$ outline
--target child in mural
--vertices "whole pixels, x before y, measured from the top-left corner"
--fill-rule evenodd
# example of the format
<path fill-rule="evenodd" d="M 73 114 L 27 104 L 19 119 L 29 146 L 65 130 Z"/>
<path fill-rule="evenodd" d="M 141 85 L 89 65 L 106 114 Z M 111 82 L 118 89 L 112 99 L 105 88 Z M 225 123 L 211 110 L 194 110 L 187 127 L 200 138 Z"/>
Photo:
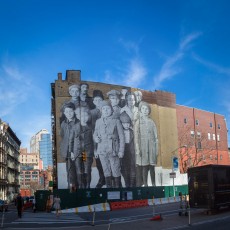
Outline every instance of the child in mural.
<path fill-rule="evenodd" d="M 114 178 L 115 183 L 114 186 L 116 188 L 120 187 L 121 181 L 121 167 L 120 160 L 124 155 L 124 132 L 120 120 L 113 117 L 112 114 L 112 107 L 110 103 L 106 101 L 101 102 L 101 118 L 96 121 L 95 130 L 93 136 L 95 142 L 98 143 L 98 149 L 97 147 L 96 157 L 99 156 L 102 166 L 106 182 L 106 187 L 111 189 L 112 183 L 112 175 Z"/>
<path fill-rule="evenodd" d="M 92 96 L 91 98 L 88 94 L 89 86 L 87 83 L 83 83 L 81 84 L 80 85 L 80 105 L 83 106 L 87 106 L 91 109 L 94 109 L 95 107 L 95 105 L 93 103 Z"/>
<path fill-rule="evenodd" d="M 136 120 L 138 119 L 138 116 L 139 112 L 137 107 L 135 106 L 136 102 L 136 97 L 134 93 L 132 92 L 127 92 L 126 95 L 126 104 L 122 109 L 121 107 L 120 113 L 126 112 L 129 116 L 132 121 L 132 125 L 134 125 Z"/>
<path fill-rule="evenodd" d="M 113 118 L 114 118 L 118 119 L 120 115 L 120 109 L 121 109 L 119 105 L 120 99 L 120 92 L 117 90 L 110 90 L 107 94 L 107 95 L 112 106 L 113 112 Z"/>
<path fill-rule="evenodd" d="M 136 97 L 136 105 L 138 108 L 140 103 L 142 100 L 142 96 L 143 98 L 142 92 L 138 90 L 139 91 L 135 91 L 134 93 Z"/>
<path fill-rule="evenodd" d="M 68 101 L 64 102 L 61 108 L 61 112 L 62 114 L 60 118 L 60 124 L 65 118 L 65 116 L 63 112 L 64 106 L 65 104 L 70 102 L 74 104 L 75 108 L 80 105 L 79 104 L 80 98 L 79 100 L 80 92 L 80 86 L 76 84 L 69 86 L 69 94 L 71 97 L 72 98 Z"/>
<path fill-rule="evenodd" d="M 132 121 L 128 114 L 126 112 L 122 112 L 120 116 L 120 118 L 124 131 L 125 141 L 125 145 L 124 156 L 121 161 L 122 162 L 121 169 L 122 174 L 124 178 L 125 183 L 125 187 L 135 187 L 136 185 L 136 161 L 135 157 L 134 140 L 134 136 L 132 128 Z"/>
<path fill-rule="evenodd" d="M 96 107 L 96 108 L 91 110 L 92 124 L 92 132 L 94 132 L 95 128 L 96 119 L 97 121 L 101 116 L 101 103 L 104 99 L 102 92 L 99 90 L 94 90 L 93 93 L 93 102 Z M 97 149 L 97 143 L 94 142 L 94 152 L 96 164 L 97 170 L 98 168 L 99 177 L 98 184 L 97 182 L 96 188 L 100 188 L 104 186 L 105 184 L 105 179 L 101 163 L 100 159 L 96 153 Z"/>
<path fill-rule="evenodd" d="M 80 121 L 81 122 L 76 123 L 73 127 L 70 134 L 69 143 L 71 155 L 71 159 L 74 163 L 77 176 L 78 189 L 79 188 L 90 188 L 91 178 L 91 169 L 93 161 L 93 148 L 92 129 L 90 123 L 90 111 L 88 107 L 82 106 L 80 106 L 76 108 L 75 112 L 76 116 Z M 83 152 L 85 152 L 87 157 L 86 156 L 86 161 L 83 161 L 82 157 L 81 157 Z"/>
<path fill-rule="evenodd" d="M 121 95 L 119 105 L 122 109 L 126 104 L 126 94 L 128 91 L 128 89 L 124 88 L 122 88 L 121 91 Z"/>
<path fill-rule="evenodd" d="M 156 126 L 154 122 L 149 116 L 151 112 L 151 109 L 148 103 L 141 101 L 139 107 L 140 116 L 135 125 L 135 148 L 136 156 L 137 182 L 137 186 L 142 186 L 142 182 L 144 186 L 148 186 L 148 173 L 150 170 L 151 181 L 152 179 L 152 185 L 155 186 L 155 167 L 157 163 L 158 148 L 158 144 L 157 131 Z"/>
<path fill-rule="evenodd" d="M 75 167 L 70 157 L 69 142 L 70 134 L 72 130 L 73 126 L 74 126 L 80 122 L 76 120 L 75 113 L 74 114 L 75 107 L 73 103 L 69 102 L 70 103 L 65 103 L 63 106 L 63 111 L 65 118 L 62 122 L 61 124 L 60 131 L 61 140 L 60 145 L 60 155 L 62 159 L 66 161 L 67 179 L 68 183 L 68 187 L 70 188 L 70 184 L 72 184 L 76 185 L 75 180 L 76 176 L 74 168 Z"/>

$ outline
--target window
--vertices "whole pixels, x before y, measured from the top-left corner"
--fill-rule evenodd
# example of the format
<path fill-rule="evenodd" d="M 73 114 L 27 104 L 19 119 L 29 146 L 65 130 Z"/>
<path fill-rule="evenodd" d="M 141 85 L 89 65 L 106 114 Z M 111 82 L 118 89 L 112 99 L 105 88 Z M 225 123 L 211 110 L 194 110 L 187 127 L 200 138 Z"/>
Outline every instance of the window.
<path fill-rule="evenodd" d="M 217 139 L 215 138 L 215 134 L 213 134 L 213 140 Z"/>
<path fill-rule="evenodd" d="M 194 137 L 195 135 L 194 131 L 190 131 L 191 135 L 191 137 Z"/>
<path fill-rule="evenodd" d="M 211 134 L 209 132 L 208 134 L 208 140 L 212 139 L 211 138 Z"/>
<path fill-rule="evenodd" d="M 217 134 L 217 141 L 220 141 L 220 136 L 221 135 Z"/>
<path fill-rule="evenodd" d="M 195 119 L 197 120 L 195 121 L 196 125 L 199 125 L 199 120 Z"/>
<path fill-rule="evenodd" d="M 213 125 L 212 122 L 210 122 L 210 126 L 212 129 Z"/>
<path fill-rule="evenodd" d="M 221 128 L 219 123 L 218 125 L 218 129 L 220 129 Z"/>
<path fill-rule="evenodd" d="M 210 156 L 210 160 L 214 159 L 213 158 L 211 154 Z"/>
<path fill-rule="evenodd" d="M 197 137 L 200 138 L 201 138 L 201 133 L 199 132 L 197 132 Z"/>
<path fill-rule="evenodd" d="M 224 159 L 223 158 L 222 154 L 221 156 L 220 154 L 220 160 Z"/>
<path fill-rule="evenodd" d="M 200 140 L 197 144 L 197 148 L 199 149 L 203 149 L 202 148 Z"/>
<path fill-rule="evenodd" d="M 202 155 L 203 160 L 205 160 L 205 155 Z"/>
<path fill-rule="evenodd" d="M 187 118 L 184 118 L 184 124 L 187 124 Z"/>

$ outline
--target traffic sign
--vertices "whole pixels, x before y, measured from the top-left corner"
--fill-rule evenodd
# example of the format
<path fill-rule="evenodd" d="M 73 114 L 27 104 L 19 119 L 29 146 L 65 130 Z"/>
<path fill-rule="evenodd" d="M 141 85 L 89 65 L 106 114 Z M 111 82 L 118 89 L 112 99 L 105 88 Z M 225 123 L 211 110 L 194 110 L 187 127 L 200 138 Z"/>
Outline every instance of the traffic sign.
<path fill-rule="evenodd" d="M 176 178 L 176 173 L 174 172 L 170 172 L 170 178 Z"/>

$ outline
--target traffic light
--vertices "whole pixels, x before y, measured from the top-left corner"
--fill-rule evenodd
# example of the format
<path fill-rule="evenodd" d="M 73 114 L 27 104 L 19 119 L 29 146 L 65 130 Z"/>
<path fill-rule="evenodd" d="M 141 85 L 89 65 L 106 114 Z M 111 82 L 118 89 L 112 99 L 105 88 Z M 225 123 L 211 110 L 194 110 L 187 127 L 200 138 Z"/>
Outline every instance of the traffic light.
<path fill-rule="evenodd" d="M 83 151 L 82 154 L 82 160 L 85 161 L 87 160 L 87 156 L 85 151 Z"/>

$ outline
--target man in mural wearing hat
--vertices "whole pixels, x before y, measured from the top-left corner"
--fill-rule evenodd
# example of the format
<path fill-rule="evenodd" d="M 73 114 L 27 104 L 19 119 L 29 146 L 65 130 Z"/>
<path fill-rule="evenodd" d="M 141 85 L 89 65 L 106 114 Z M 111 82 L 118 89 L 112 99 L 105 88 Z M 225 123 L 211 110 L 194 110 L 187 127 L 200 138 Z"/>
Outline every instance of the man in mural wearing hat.
<path fill-rule="evenodd" d="M 106 182 L 106 187 L 111 189 L 112 185 L 112 176 L 115 182 L 113 186 L 117 188 L 120 187 L 121 181 L 121 167 L 120 160 L 124 155 L 124 132 L 120 120 L 113 117 L 112 114 L 112 107 L 110 103 L 106 101 L 101 102 L 101 118 L 96 121 L 95 130 L 93 136 L 94 140 L 98 145 L 97 151 L 95 157 L 99 156 L 102 166 Z"/>
<path fill-rule="evenodd" d="M 89 86 L 87 83 L 84 83 L 80 84 L 80 105 L 84 106 L 88 106 L 89 108 L 90 109 L 96 108 L 95 107 L 93 103 L 92 96 L 91 98 L 88 94 Z"/>
<path fill-rule="evenodd" d="M 113 111 L 113 117 L 115 118 L 119 118 L 120 116 L 120 111 L 121 109 L 119 105 L 120 99 L 120 92 L 117 90 L 113 90 L 115 89 L 111 90 L 107 93 L 107 95 L 108 97 L 112 107 Z"/>
<path fill-rule="evenodd" d="M 95 128 L 95 124 L 97 120 L 101 117 L 101 104 L 104 99 L 104 98 L 103 94 L 101 90 L 94 90 L 93 93 L 93 102 L 96 107 L 96 108 L 91 110 L 92 128 L 92 132 L 94 133 Z M 101 163 L 100 158 L 97 156 L 96 158 L 95 156 L 96 166 L 98 170 L 99 178 L 98 182 L 96 186 L 96 188 L 100 188 L 104 186 L 105 184 L 105 179 Z M 97 144 L 94 140 L 94 155 L 96 154 L 97 148 Z"/>
<path fill-rule="evenodd" d="M 134 136 L 132 128 L 132 121 L 128 114 L 126 112 L 122 112 L 120 116 L 120 120 L 122 124 L 124 131 L 125 143 L 125 147 L 124 156 L 121 161 L 122 161 L 121 170 L 122 174 L 124 178 L 125 183 L 125 187 L 135 187 L 136 185 L 136 164 L 134 142 Z"/>

